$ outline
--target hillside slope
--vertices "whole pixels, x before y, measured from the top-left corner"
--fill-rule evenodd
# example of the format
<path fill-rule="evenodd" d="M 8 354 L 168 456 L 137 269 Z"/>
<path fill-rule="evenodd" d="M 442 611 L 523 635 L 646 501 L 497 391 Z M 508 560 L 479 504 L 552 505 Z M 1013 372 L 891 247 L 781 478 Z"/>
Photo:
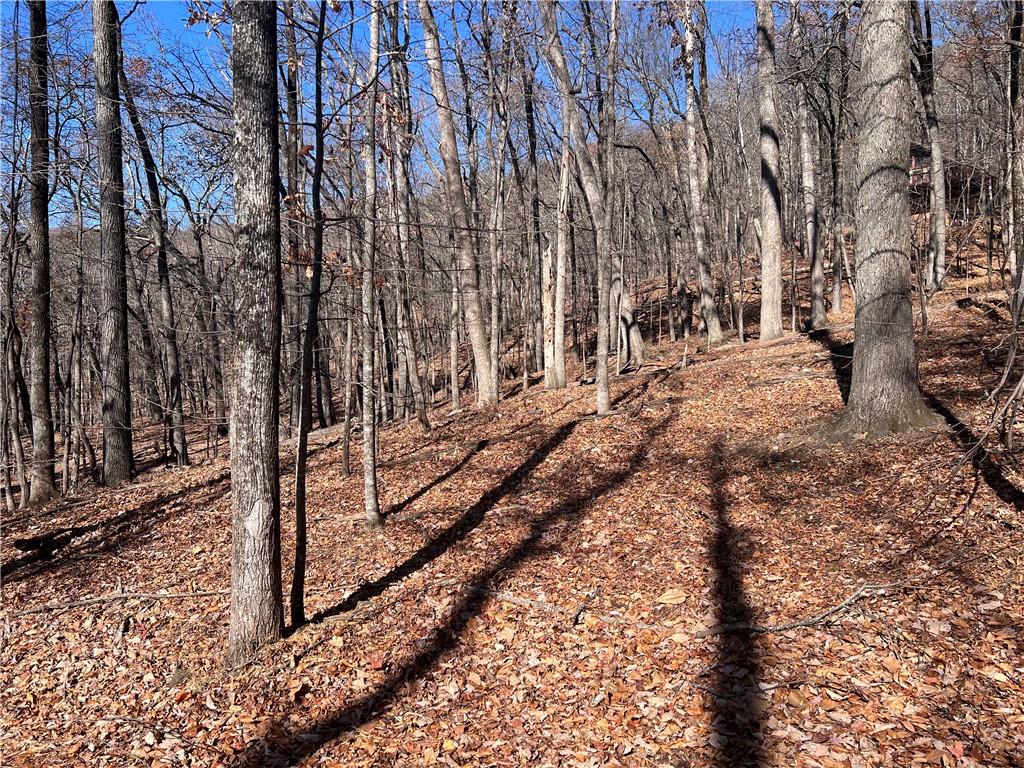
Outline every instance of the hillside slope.
<path fill-rule="evenodd" d="M 998 372 L 981 354 L 999 338 L 1004 317 L 953 303 L 963 290 L 956 286 L 935 300 L 931 332 L 920 348 L 923 388 L 951 427 L 880 443 L 835 444 L 822 437 L 839 408 L 849 332 L 689 355 L 682 369 L 683 345 L 658 348 L 661 362 L 614 383 L 615 415 L 594 420 L 591 386 L 544 394 L 537 386 L 491 413 L 469 412 L 449 418 L 425 436 L 414 426 L 388 430 L 382 437 L 381 490 L 388 525 L 377 533 L 360 525 L 360 478 L 340 478 L 338 444 L 321 434 L 310 467 L 309 623 L 243 669 L 225 672 L 230 503 L 226 462 L 148 474 L 133 485 L 4 522 L 1 752 L 10 766 L 545 765 L 706 766 L 1021 765 L 1024 761 L 1024 684 L 1021 484 L 993 453 L 979 452 L 963 463 L 963 447 L 985 422 L 985 392 Z M 9 542 L 43 536 L 44 545 L 21 553 Z"/>

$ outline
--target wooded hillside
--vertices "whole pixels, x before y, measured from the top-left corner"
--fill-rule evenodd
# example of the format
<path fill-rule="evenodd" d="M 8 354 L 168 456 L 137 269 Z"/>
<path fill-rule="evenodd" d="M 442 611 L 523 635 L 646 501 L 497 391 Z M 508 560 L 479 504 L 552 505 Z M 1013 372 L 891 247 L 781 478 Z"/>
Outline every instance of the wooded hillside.
<path fill-rule="evenodd" d="M 719 766 L 1012 766 L 1024 763 L 1021 542 L 1024 481 L 1019 472 L 1024 191 L 1023 2 L 945 5 L 926 0 L 813 2 L 324 0 L 52 3 L 14 0 L 1 6 L 0 175 L 0 464 L 3 490 L 0 763 L 16 766 L 554 765 Z"/>

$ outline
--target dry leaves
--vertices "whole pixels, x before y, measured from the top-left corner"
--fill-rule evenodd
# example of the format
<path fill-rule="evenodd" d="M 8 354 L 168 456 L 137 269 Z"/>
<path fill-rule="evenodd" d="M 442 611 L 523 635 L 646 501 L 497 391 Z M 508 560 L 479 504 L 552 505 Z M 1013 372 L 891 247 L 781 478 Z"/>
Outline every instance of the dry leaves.
<path fill-rule="evenodd" d="M 510 399 L 496 414 L 466 413 L 423 436 L 414 426 L 384 432 L 381 505 L 397 510 L 381 533 L 358 524 L 360 478 L 339 476 L 337 446 L 314 455 L 310 468 L 310 553 L 307 610 L 318 618 L 234 673 L 223 670 L 227 595 L 152 601 L 128 599 L 18 616 L 29 607 L 121 592 L 215 592 L 228 586 L 229 533 L 224 460 L 183 472 L 151 472 L 133 486 L 5 522 L 5 539 L 91 525 L 48 558 L 26 563 L 6 548 L 0 740 L 5 766 L 537 765 L 992 766 L 1024 762 L 1021 513 L 968 467 L 950 476 L 961 448 L 943 431 L 885 443 L 840 445 L 820 440 L 820 427 L 842 407 L 825 349 L 796 336 L 779 346 L 726 349 L 690 357 L 686 372 L 653 370 L 617 382 L 617 416 L 594 421 L 589 387 Z M 989 319 L 942 304 L 942 293 L 932 305 L 932 332 L 921 353 L 924 385 L 967 423 L 981 424 L 985 411 L 978 349 L 999 336 Z M 718 625 L 780 624 L 822 613 L 864 584 L 899 582 L 914 588 L 871 595 L 820 625 L 759 636 L 742 630 L 698 640 L 696 631 Z M 683 352 L 666 346 L 660 350 L 668 365 Z"/>

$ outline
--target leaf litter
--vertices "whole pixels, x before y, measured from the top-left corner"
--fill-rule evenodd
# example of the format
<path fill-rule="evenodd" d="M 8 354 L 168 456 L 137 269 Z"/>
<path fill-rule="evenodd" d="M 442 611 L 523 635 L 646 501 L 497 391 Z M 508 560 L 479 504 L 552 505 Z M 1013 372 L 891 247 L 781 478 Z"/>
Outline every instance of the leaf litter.
<path fill-rule="evenodd" d="M 963 462 L 963 433 L 940 428 L 899 440 L 834 442 L 822 436 L 842 406 L 828 349 L 805 336 L 788 336 L 781 345 L 732 345 L 700 355 L 666 343 L 653 351 L 661 362 L 614 383 L 615 414 L 594 420 L 592 387 L 512 397 L 495 412 L 441 416 L 428 436 L 411 424 L 383 432 L 380 502 L 391 513 L 382 532 L 361 527 L 361 478 L 341 476 L 337 433 L 315 433 L 309 471 L 308 613 L 313 620 L 238 670 L 224 670 L 229 578 L 230 498 L 224 458 L 184 471 L 153 471 L 123 490 L 103 490 L 4 522 L 4 541 L 58 535 L 53 552 L 30 554 L 4 547 L 1 753 L 9 766 L 606 766 L 1009 766 L 1024 763 L 1024 661 L 1020 483 L 1010 463 L 991 446 L 983 461 Z M 985 390 L 1000 373 L 982 355 L 1003 333 L 989 317 L 957 308 L 943 293 L 933 303 L 931 332 L 920 348 L 923 388 L 942 408 L 979 435 L 987 421 Z M 282 492 L 285 586 L 290 569 L 290 482 L 285 475 Z"/>

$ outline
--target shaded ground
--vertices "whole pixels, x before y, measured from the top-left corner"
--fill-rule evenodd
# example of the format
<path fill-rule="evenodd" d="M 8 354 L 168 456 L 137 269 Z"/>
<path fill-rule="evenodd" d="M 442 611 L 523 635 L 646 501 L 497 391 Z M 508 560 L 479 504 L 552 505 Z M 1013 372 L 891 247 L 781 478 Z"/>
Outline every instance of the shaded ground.
<path fill-rule="evenodd" d="M 228 595 L 120 600 L 22 615 L 38 605 L 125 592 L 215 593 L 228 587 L 228 502 L 224 461 L 185 471 L 157 471 L 132 487 L 4 523 L 0 741 L 5 766 L 546 765 L 717 766 L 1022 765 L 1024 756 L 1020 478 L 994 449 L 957 462 L 985 421 L 984 392 L 996 374 L 981 352 L 999 340 L 999 319 L 971 306 L 956 308 L 956 288 L 938 299 L 921 356 L 924 388 L 952 427 L 888 443 L 839 445 L 818 440 L 818 428 L 842 408 L 833 368 L 850 335 L 836 332 L 830 346 L 805 337 L 693 356 L 686 370 L 650 370 L 615 383 L 616 416 L 592 420 L 592 387 L 514 398 L 496 414 L 469 413 L 439 425 L 426 438 L 414 427 L 385 432 L 381 506 L 390 513 L 383 532 L 360 526 L 360 480 L 338 475 L 340 448 L 327 446 L 311 459 L 308 612 L 318 618 L 231 675 L 222 670 Z M 821 624 L 765 634 L 757 629 L 815 616 L 843 601 L 865 584 L 885 584 Z M 666 366 L 682 357 L 682 346 L 658 350 Z"/>

